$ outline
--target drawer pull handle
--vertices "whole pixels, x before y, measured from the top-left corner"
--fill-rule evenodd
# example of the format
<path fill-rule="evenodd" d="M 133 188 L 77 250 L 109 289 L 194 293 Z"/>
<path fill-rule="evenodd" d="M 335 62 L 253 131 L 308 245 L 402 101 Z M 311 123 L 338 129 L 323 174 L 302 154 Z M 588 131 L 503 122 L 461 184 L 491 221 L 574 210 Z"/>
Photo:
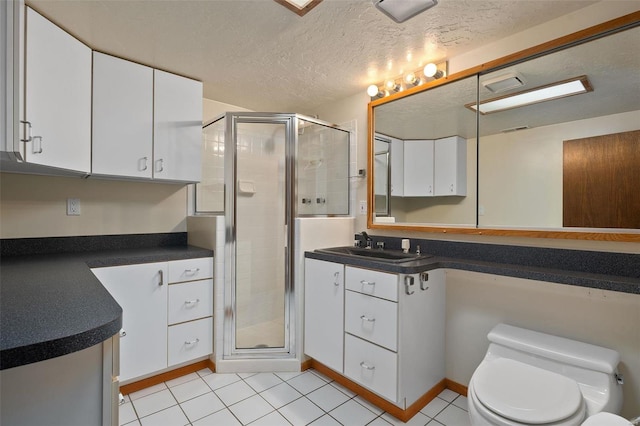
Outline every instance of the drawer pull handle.
<path fill-rule="evenodd" d="M 185 341 L 185 345 L 194 345 L 198 343 L 199 343 L 199 338 L 194 339 L 196 340 L 189 341 Z"/>
<path fill-rule="evenodd" d="M 359 282 L 363 285 L 368 285 L 373 286 L 377 283 L 375 282 L 368 281 L 364 280 L 362 280 Z"/>
<path fill-rule="evenodd" d="M 374 370 L 375 368 L 375 366 L 369 365 L 363 361 L 360 364 L 361 367 L 367 370 Z"/>
<path fill-rule="evenodd" d="M 334 286 L 339 286 L 340 284 L 339 280 L 340 272 L 335 272 L 334 275 Z"/>
<path fill-rule="evenodd" d="M 360 318 L 361 320 L 365 320 L 369 322 L 375 322 L 375 318 L 370 318 L 365 315 L 361 315 Z"/>
<path fill-rule="evenodd" d="M 164 274 L 163 270 L 160 270 L 158 271 L 160 280 L 159 279 L 159 284 L 161 287 L 164 283 Z"/>
<path fill-rule="evenodd" d="M 200 299 L 196 299 L 194 300 L 188 300 L 183 303 L 186 305 L 188 306 L 186 307 L 191 307 L 196 305 L 196 304 L 200 302 Z"/>
<path fill-rule="evenodd" d="M 191 269 L 186 269 L 185 272 L 186 275 L 193 275 L 197 274 L 200 270 L 200 268 L 195 268 Z"/>

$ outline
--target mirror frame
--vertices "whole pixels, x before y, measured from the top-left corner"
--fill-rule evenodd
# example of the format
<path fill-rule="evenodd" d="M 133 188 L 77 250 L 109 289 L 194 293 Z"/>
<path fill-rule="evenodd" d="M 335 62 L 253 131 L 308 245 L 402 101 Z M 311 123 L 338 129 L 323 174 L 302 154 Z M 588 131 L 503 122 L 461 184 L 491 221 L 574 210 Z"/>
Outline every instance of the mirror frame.
<path fill-rule="evenodd" d="M 374 201 L 373 184 L 374 175 L 373 170 L 373 157 L 375 125 L 374 107 L 413 95 L 475 75 L 484 74 L 531 59 L 561 50 L 640 25 L 640 11 L 638 11 L 579 31 L 459 72 L 382 98 L 371 101 L 368 105 L 368 124 L 367 191 L 367 228 L 401 231 L 415 231 L 431 233 L 544 238 L 634 242 L 640 242 L 640 230 L 636 232 L 612 231 L 580 231 L 559 229 L 539 230 L 535 229 L 490 228 L 443 226 L 427 226 L 412 224 L 382 224 L 373 222 Z M 476 216 L 477 218 L 478 201 L 476 199 Z"/>

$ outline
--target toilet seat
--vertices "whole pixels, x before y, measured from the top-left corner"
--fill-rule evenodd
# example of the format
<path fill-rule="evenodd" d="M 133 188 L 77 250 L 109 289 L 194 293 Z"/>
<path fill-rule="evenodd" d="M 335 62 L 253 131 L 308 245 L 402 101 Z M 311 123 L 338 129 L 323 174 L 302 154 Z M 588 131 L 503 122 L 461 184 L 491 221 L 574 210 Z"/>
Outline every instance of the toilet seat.
<path fill-rule="evenodd" d="M 576 382 L 559 374 L 503 357 L 491 360 L 485 360 L 478 368 L 474 374 L 474 393 L 481 404 L 496 415 L 517 423 L 528 424 L 545 424 L 562 423 L 585 409 L 582 394 Z"/>

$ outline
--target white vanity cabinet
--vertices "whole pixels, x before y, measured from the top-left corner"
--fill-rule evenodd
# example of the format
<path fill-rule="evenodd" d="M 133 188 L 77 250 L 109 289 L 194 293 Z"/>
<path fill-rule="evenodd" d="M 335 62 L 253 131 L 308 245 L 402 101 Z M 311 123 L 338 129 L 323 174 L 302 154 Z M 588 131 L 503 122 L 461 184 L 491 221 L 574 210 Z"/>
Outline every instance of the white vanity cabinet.
<path fill-rule="evenodd" d="M 213 352 L 213 263 L 211 258 L 204 258 L 200 259 L 192 259 L 169 262 L 168 326 L 168 366 L 176 365 L 209 354 Z"/>
<path fill-rule="evenodd" d="M 152 179 L 153 143 L 153 69 L 149 67 L 98 52 L 93 52 L 93 89 L 92 174 Z"/>
<path fill-rule="evenodd" d="M 25 162 L 79 172 L 90 173 L 91 163 L 91 49 L 75 38 L 30 8 L 26 6 L 25 47 L 24 115 L 21 119 L 22 156 Z"/>
<path fill-rule="evenodd" d="M 168 290 L 166 278 L 168 273 L 166 262 L 98 268 L 91 270 L 123 309 L 123 323 L 120 342 L 120 379 L 124 381 L 151 373 L 167 367 L 166 353 L 167 343 L 167 298 Z"/>
<path fill-rule="evenodd" d="M 160 371 L 169 367 L 211 354 L 213 350 L 213 259 L 209 257 L 143 264 L 95 268 L 91 270 L 123 309 L 123 325 L 120 342 L 120 380 L 124 382 Z"/>
<path fill-rule="evenodd" d="M 445 378 L 445 275 L 443 269 L 409 275 L 392 273 L 306 258 L 305 265 L 305 353 L 316 360 L 403 409 L 408 408 Z M 340 328 L 342 332 L 342 339 L 337 335 Z M 341 277 L 344 273 L 344 285 Z"/>
<path fill-rule="evenodd" d="M 344 311 L 344 265 L 336 263 L 313 259 L 305 259 L 305 283 L 304 306 L 305 311 L 304 334 L 304 352 L 326 366 L 340 373 L 343 373 Z"/>

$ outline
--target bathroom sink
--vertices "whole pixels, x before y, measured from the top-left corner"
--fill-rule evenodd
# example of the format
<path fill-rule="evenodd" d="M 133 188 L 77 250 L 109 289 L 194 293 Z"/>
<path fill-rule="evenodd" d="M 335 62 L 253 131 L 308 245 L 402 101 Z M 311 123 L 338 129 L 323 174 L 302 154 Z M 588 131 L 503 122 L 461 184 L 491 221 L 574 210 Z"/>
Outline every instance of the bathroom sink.
<path fill-rule="evenodd" d="M 371 259 L 388 263 L 402 263 L 425 259 L 433 256 L 426 254 L 405 253 L 395 250 L 370 249 L 347 246 L 343 246 L 341 247 L 337 247 L 318 249 L 314 251 L 321 253 L 334 254 L 345 256 Z"/>

